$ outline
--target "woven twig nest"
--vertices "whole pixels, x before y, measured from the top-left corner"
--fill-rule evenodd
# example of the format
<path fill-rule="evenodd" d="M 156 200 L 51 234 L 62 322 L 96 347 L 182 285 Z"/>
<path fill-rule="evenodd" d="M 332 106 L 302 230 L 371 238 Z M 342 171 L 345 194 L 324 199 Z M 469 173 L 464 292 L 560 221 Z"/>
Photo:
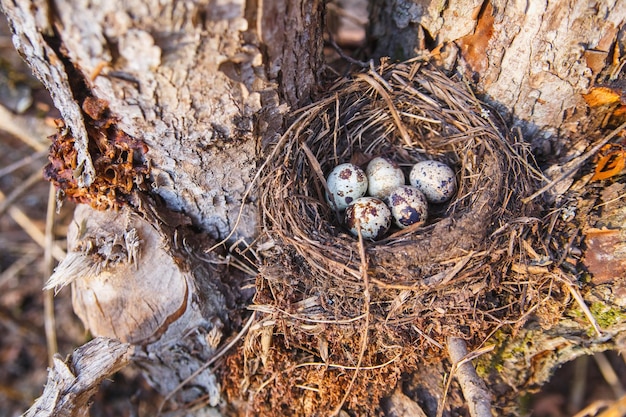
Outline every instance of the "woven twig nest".
<path fill-rule="evenodd" d="M 248 336 L 248 350 L 256 352 L 275 374 L 269 380 L 296 380 L 315 387 L 311 407 L 321 416 L 342 402 L 337 393 L 352 389 L 354 396 L 346 398 L 348 407 L 375 407 L 377 397 L 386 394 L 402 371 L 410 369 L 426 351 L 437 357 L 448 336 L 459 336 L 477 344 L 502 321 L 518 319 L 521 312 L 515 283 L 504 283 L 513 258 L 523 260 L 520 247 L 510 232 L 515 224 L 515 237 L 523 233 L 525 209 L 519 200 L 531 192 L 531 169 L 525 158 L 526 147 L 508 134 L 493 112 L 480 102 L 464 83 L 450 78 L 421 60 L 392 65 L 385 65 L 338 81 L 324 98 L 301 111 L 268 159 L 261 181 L 264 227 L 278 248 L 261 269 L 254 308 L 261 312 L 256 332 Z M 393 230 L 381 240 L 359 242 L 342 223 L 341 218 L 325 200 L 325 176 L 338 164 L 351 162 L 363 167 L 377 155 L 396 161 L 408 173 L 412 165 L 428 158 L 444 162 L 455 170 L 459 189 L 451 202 L 432 207 L 427 225 Z M 277 381 L 264 401 L 279 407 L 297 397 Z M 360 368 L 363 376 L 351 382 L 347 369 Z M 302 358 L 284 353 L 295 346 L 301 349 Z M 312 364 L 311 354 L 326 368 L 324 372 Z M 268 389 L 267 376 L 258 380 L 258 385 Z M 253 386 L 251 373 L 243 378 Z M 279 332 L 281 337 L 267 336 Z"/>
<path fill-rule="evenodd" d="M 527 195 L 531 182 L 523 146 L 510 137 L 486 107 L 476 99 L 469 88 L 422 62 L 386 66 L 338 82 L 326 98 L 303 110 L 300 117 L 291 127 L 287 143 L 274 155 L 263 181 L 263 201 L 265 226 L 273 237 L 296 251 L 323 281 L 319 286 L 346 291 L 341 284 L 350 277 L 359 276 L 358 239 L 348 233 L 337 214 L 324 198 L 324 178 L 335 165 L 350 161 L 362 166 L 375 156 L 384 156 L 395 161 L 408 172 L 414 163 L 432 158 L 444 162 L 457 172 L 458 191 L 451 202 L 432 208 L 428 225 L 401 230 L 394 229 L 382 240 L 366 243 L 370 276 L 387 284 L 403 284 L 433 292 L 451 284 L 437 273 L 448 270 L 460 259 L 498 248 L 500 242 L 491 235 L 504 223 L 522 215 L 519 199 Z M 338 277 L 342 281 L 334 285 L 329 282 Z M 360 294 L 360 284 L 353 288 Z"/>

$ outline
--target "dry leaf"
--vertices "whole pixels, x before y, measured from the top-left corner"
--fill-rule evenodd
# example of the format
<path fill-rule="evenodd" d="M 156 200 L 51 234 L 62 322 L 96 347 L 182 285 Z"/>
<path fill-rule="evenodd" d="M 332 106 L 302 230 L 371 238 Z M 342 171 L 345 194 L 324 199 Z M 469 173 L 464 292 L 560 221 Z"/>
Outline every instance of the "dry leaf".
<path fill-rule="evenodd" d="M 587 94 L 583 94 L 583 97 L 587 103 L 591 107 L 597 107 L 605 105 L 612 105 L 620 102 L 621 98 L 621 93 L 607 87 L 595 87 Z"/>
<path fill-rule="evenodd" d="M 626 165 L 626 152 L 622 149 L 613 151 L 603 156 L 598 160 L 594 174 L 590 181 L 607 179 L 617 175 L 623 170 Z"/>

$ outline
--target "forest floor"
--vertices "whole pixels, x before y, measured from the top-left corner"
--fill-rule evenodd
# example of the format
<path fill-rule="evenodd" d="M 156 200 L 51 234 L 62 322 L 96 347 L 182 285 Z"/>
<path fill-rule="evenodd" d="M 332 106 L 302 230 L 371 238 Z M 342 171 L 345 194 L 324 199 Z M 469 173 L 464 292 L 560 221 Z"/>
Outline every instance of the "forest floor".
<path fill-rule="evenodd" d="M 65 250 L 65 234 L 72 217 L 72 205 L 65 203 L 55 215 L 48 215 L 48 206 L 55 203 L 49 184 L 43 180 L 41 173 L 46 163 L 46 152 L 49 142 L 43 132 L 54 133 L 54 120 L 58 115 L 45 91 L 32 77 L 13 49 L 4 17 L 0 23 L 0 301 L 0 417 L 18 416 L 26 410 L 41 393 L 45 383 L 50 355 L 56 351 L 63 357 L 90 338 L 72 310 L 71 294 L 68 287 L 55 295 L 53 313 L 45 309 L 46 297 L 53 298 L 41 290 L 57 260 L 46 258 L 46 251 L 58 254 L 59 248 Z M 626 384 L 626 363 L 621 352 L 606 352 L 590 357 L 582 357 L 563 366 L 541 390 L 526 401 L 527 416 L 541 417 L 596 416 L 599 409 L 624 397 Z M 136 370 L 128 368 L 103 384 L 91 409 L 91 416 L 151 416 L 160 402 L 160 396 L 151 389 Z M 52 323 L 54 331 L 46 335 L 46 323 Z M 50 235 L 50 221 L 54 221 L 54 232 Z M 57 349 L 51 342 L 56 339 Z"/>

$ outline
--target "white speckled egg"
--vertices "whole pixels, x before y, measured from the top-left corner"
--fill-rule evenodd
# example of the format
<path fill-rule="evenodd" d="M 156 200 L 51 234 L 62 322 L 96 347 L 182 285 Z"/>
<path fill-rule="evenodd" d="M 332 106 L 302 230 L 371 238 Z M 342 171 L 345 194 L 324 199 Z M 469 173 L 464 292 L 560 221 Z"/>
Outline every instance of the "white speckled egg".
<path fill-rule="evenodd" d="M 382 200 L 372 197 L 361 197 L 352 204 L 347 207 L 345 215 L 345 224 L 353 235 L 358 236 L 357 225 L 357 218 L 362 237 L 366 239 L 374 240 L 382 238 L 389 228 L 391 223 L 391 213 L 388 207 Z"/>
<path fill-rule="evenodd" d="M 366 169 L 366 173 L 368 180 L 368 194 L 373 197 L 383 199 L 387 197 L 391 191 L 400 186 L 405 184 L 405 177 L 403 172 L 395 162 L 383 157 L 376 157 L 370 161 Z"/>
<path fill-rule="evenodd" d="M 335 205 L 338 210 L 343 210 L 356 199 L 365 195 L 368 187 L 368 180 L 363 170 L 354 164 L 344 163 L 335 167 L 327 177 L 327 184 L 328 190 L 333 197 L 332 201 L 327 194 L 326 199 L 333 209 Z"/>
<path fill-rule="evenodd" d="M 416 224 L 420 225 L 425 223 L 428 215 L 428 206 L 426 198 L 422 192 L 415 187 L 409 186 L 401 186 L 392 191 L 386 200 L 389 207 L 395 223 L 398 227 L 403 228 Z"/>
<path fill-rule="evenodd" d="M 428 202 L 437 204 L 445 202 L 451 199 L 457 189 L 456 177 L 454 171 L 448 166 L 442 162 L 431 160 L 420 162 L 414 165 L 410 173 L 410 184 L 420 190 L 425 196 Z"/>

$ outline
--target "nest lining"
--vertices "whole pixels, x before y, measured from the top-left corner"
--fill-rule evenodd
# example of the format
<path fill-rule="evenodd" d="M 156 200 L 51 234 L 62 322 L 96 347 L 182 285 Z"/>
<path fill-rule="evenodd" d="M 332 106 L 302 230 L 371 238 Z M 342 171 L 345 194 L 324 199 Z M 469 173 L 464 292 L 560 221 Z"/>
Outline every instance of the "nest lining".
<path fill-rule="evenodd" d="M 286 381 L 297 380 L 344 391 L 347 385 L 338 383 L 342 366 L 354 367 L 358 356 L 362 359 L 361 365 L 378 376 L 350 386 L 355 394 L 346 400 L 348 406 L 369 414 L 400 374 L 415 367 L 416 357 L 439 358 L 447 336 L 463 337 L 476 345 L 504 321 L 515 321 L 529 308 L 518 301 L 519 284 L 508 278 L 512 259 L 521 263 L 527 258 L 518 237 L 528 233 L 525 223 L 515 219 L 527 217 L 529 208 L 519 202 L 533 187 L 532 167 L 527 161 L 526 146 L 509 136 L 502 123 L 472 93 L 464 83 L 452 79 L 425 62 L 416 60 L 394 65 L 382 64 L 379 68 L 338 81 L 323 99 L 302 110 L 269 159 L 261 180 L 264 227 L 279 249 L 261 266 L 253 308 L 260 312 L 257 329 L 266 329 L 249 333 L 245 357 L 249 361 L 255 351 L 266 366 L 272 361 L 266 331 L 282 334 L 277 341 L 270 379 L 275 382 L 264 401 L 277 408 L 297 397 L 284 391 Z M 408 173 L 413 163 L 432 158 L 450 165 L 457 172 L 458 192 L 450 203 L 433 207 L 426 226 L 395 231 L 380 241 L 361 243 L 342 226 L 338 215 L 325 200 L 325 176 L 339 163 L 351 162 L 364 167 L 371 158 L 384 155 L 397 162 Z M 316 413 L 327 414 L 340 400 L 325 396 L 321 389 L 315 398 Z M 297 365 L 309 362 L 311 353 L 328 366 L 322 383 L 318 367 Z M 291 355 L 287 362 L 280 349 L 300 348 L 301 355 Z M 360 352 L 362 337 L 367 337 L 367 350 Z M 256 382 L 267 389 L 262 371 Z M 243 376 L 252 386 L 255 372 Z M 542 292 L 540 282 L 532 289 Z M 365 315 L 367 330 L 362 329 Z M 378 383 L 375 389 L 366 385 Z"/>

